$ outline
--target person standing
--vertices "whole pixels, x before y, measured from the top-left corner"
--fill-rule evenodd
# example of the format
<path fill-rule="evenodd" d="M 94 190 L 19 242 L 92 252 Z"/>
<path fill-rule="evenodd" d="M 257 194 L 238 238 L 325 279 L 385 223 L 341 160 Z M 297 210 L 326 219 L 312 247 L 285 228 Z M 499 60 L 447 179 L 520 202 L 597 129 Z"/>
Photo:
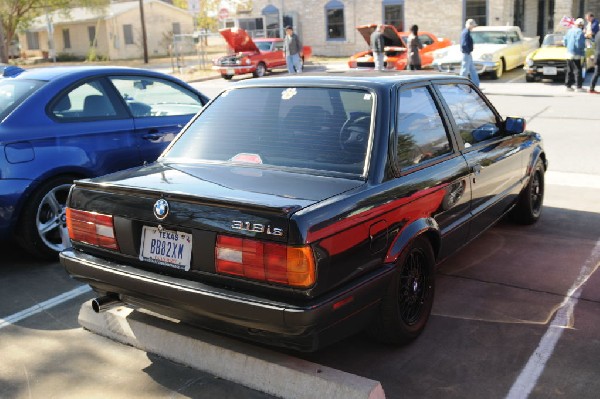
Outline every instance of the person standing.
<path fill-rule="evenodd" d="M 582 87 L 583 82 L 582 71 L 582 60 L 585 54 L 585 37 L 583 32 L 584 20 L 581 18 L 577 18 L 573 27 L 569 29 L 564 38 L 564 43 L 567 50 L 567 68 L 565 81 L 566 89 L 569 91 L 573 91 L 572 85 L 575 83 L 578 91 L 585 91 Z"/>
<path fill-rule="evenodd" d="M 585 18 L 588 22 L 586 26 L 585 33 L 585 37 L 588 39 L 595 40 L 596 35 L 600 30 L 600 25 L 599 21 L 595 18 L 593 13 L 591 12 L 587 12 L 585 16 Z"/>
<path fill-rule="evenodd" d="M 591 82 L 589 92 L 596 94 L 600 93 L 595 90 L 595 87 L 600 75 L 600 30 L 595 36 L 594 40 L 595 42 L 595 58 L 594 73 Z"/>
<path fill-rule="evenodd" d="M 373 32 L 370 37 L 370 43 L 371 49 L 373 53 L 374 63 L 375 70 L 380 70 L 380 71 L 384 69 L 384 41 L 383 34 L 384 28 L 382 24 L 378 24 L 376 28 Z"/>
<path fill-rule="evenodd" d="M 422 65 L 419 50 L 423 48 L 423 46 L 418 36 L 418 25 L 412 25 L 410 29 L 411 32 L 407 39 L 408 55 L 408 61 L 407 65 L 409 70 L 420 70 Z"/>
<path fill-rule="evenodd" d="M 472 82 L 478 87 L 480 83 L 478 74 L 473 61 L 471 53 L 472 53 L 474 46 L 473 40 L 471 34 L 471 30 L 477 26 L 477 23 L 472 19 L 468 19 L 465 24 L 465 29 L 462 31 L 461 36 L 460 44 L 462 55 L 462 60 L 460 74 L 465 77 L 469 76 Z"/>
<path fill-rule="evenodd" d="M 286 26 L 285 30 L 286 34 L 284 41 L 284 49 L 286 60 L 287 68 L 289 73 L 302 73 L 302 65 L 300 53 L 302 48 L 302 45 L 298 37 L 294 32 L 292 26 Z"/>

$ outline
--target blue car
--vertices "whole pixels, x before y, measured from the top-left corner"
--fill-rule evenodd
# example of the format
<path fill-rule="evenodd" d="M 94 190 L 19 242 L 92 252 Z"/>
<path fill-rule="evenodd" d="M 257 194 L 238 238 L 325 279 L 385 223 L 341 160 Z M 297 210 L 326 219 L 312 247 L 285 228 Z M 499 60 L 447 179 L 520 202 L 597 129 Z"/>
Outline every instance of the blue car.
<path fill-rule="evenodd" d="M 154 161 L 191 118 L 208 102 L 208 98 L 187 84 L 170 76 L 151 71 L 131 68 L 90 66 L 86 67 L 57 67 L 23 70 L 17 67 L 6 67 L 0 80 L 0 240 L 15 239 L 27 251 L 40 258 L 55 258 L 58 252 L 70 246 L 65 215 L 65 204 L 69 190 L 74 179 L 97 176 Z"/>

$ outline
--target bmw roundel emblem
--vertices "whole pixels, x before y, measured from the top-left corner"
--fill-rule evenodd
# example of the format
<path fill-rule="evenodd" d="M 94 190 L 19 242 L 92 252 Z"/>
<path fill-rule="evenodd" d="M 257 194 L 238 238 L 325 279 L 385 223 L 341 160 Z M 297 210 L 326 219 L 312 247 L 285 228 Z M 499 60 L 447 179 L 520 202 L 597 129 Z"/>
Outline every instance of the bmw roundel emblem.
<path fill-rule="evenodd" d="M 169 212 L 169 205 L 167 201 L 163 199 L 159 199 L 154 205 L 154 214 L 157 219 L 162 220 L 166 218 Z"/>

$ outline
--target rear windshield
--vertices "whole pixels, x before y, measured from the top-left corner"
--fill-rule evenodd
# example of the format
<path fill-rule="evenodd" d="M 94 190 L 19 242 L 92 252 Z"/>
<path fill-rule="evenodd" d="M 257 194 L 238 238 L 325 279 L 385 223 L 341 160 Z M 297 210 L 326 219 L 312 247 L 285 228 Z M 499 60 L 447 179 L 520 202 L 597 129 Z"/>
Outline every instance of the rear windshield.
<path fill-rule="evenodd" d="M 368 149 L 370 145 L 374 95 L 368 91 L 355 89 L 290 87 L 268 88 L 261 87 L 233 89 L 224 93 L 205 109 L 195 121 L 172 146 L 165 156 L 167 160 L 179 159 L 223 162 L 281 168 L 302 168 L 317 171 L 361 175 L 366 173 Z"/>
<path fill-rule="evenodd" d="M 0 121 L 2 120 L 19 105 L 30 95 L 43 85 L 46 83 L 42 81 L 19 79 L 14 79 L 8 78 L 4 79 L 0 78 Z"/>

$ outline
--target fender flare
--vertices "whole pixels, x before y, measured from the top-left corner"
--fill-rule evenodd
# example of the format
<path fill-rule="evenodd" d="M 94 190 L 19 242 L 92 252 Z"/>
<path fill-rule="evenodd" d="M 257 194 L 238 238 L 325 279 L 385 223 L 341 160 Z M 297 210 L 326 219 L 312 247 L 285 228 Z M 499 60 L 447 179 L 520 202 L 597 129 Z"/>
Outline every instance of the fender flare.
<path fill-rule="evenodd" d="M 440 231 L 437 223 L 433 218 L 430 217 L 426 218 L 421 218 L 413 221 L 398 232 L 386 255 L 385 260 L 386 263 L 395 263 L 403 252 L 415 238 L 420 236 L 425 235 L 430 242 L 432 246 L 436 260 L 438 255 L 441 241 Z"/>

